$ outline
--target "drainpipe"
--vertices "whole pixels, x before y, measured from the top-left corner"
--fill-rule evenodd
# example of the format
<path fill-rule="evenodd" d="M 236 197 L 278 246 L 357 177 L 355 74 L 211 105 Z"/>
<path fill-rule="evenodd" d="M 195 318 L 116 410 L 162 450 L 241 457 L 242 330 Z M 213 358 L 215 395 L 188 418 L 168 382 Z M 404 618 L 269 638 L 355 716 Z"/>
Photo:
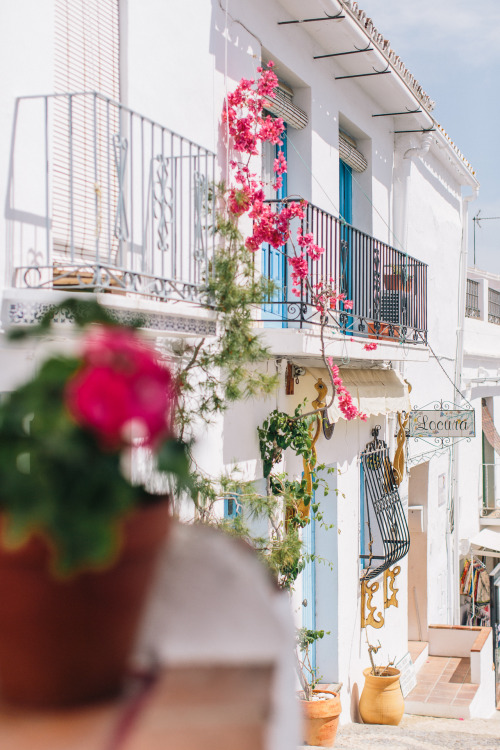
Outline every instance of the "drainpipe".
<path fill-rule="evenodd" d="M 451 559 L 452 574 L 449 578 L 452 589 L 451 593 L 448 597 L 448 624 L 460 625 L 459 570 L 459 473 L 458 446 L 452 444 L 451 451 L 451 498 L 453 502 L 450 511 L 449 525 L 447 534 Z M 477 198 L 480 186 L 474 186 L 471 194 L 462 197 L 462 230 L 459 277 L 458 321 L 456 339 L 456 353 L 454 379 L 455 388 L 462 391 L 462 380 L 464 337 L 465 303 L 468 245 L 468 204 Z M 455 389 L 454 398 L 458 400 L 458 394 Z"/>

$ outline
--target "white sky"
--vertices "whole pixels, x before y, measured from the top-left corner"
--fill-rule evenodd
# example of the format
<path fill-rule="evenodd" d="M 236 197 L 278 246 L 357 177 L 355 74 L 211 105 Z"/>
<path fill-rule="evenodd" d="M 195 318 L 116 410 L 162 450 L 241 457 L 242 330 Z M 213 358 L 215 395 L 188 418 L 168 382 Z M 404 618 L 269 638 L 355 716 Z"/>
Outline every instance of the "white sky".
<path fill-rule="evenodd" d="M 390 41 L 392 47 L 436 104 L 434 115 L 473 166 L 481 185 L 478 199 L 469 208 L 471 218 L 481 209 L 481 216 L 500 217 L 500 39 L 500 0 L 418 0 L 359 0 L 359 5 L 372 19 L 379 32 Z M 500 274 L 500 220 L 488 220 L 476 232 L 476 266 Z M 469 265 L 473 264 L 472 231 L 470 236 Z"/>

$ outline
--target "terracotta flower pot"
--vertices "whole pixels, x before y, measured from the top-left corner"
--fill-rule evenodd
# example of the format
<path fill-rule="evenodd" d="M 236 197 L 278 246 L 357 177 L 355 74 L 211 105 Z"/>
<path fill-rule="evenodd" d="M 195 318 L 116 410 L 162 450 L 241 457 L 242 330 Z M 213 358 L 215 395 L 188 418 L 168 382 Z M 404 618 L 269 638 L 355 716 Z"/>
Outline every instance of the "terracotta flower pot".
<path fill-rule="evenodd" d="M 386 290 L 399 291 L 410 291 L 412 287 L 412 277 L 407 277 L 405 278 L 399 274 L 384 274 L 384 285 Z"/>
<path fill-rule="evenodd" d="M 338 726 L 339 716 L 341 712 L 341 704 L 339 694 L 331 691 L 323 690 L 316 690 L 312 693 L 328 693 L 333 697 L 329 699 L 313 701 L 300 700 L 304 717 L 304 744 L 312 746 L 318 746 L 329 747 L 333 746 Z"/>
<path fill-rule="evenodd" d="M 363 670 L 365 681 L 359 704 L 360 715 L 364 723 L 375 724 L 399 725 L 404 712 L 404 701 L 400 687 L 400 672 L 397 668 L 388 667 L 385 675 L 373 675 L 370 668 Z"/>
<path fill-rule="evenodd" d="M 168 501 L 162 500 L 139 509 L 129 516 L 123 527 L 123 545 L 117 561 L 108 569 L 98 572 L 83 572 L 67 580 L 57 580 L 48 572 L 49 550 L 43 538 L 34 535 L 20 550 L 8 551 L 0 547 L 0 693 L 2 700 L 20 705 L 38 707 L 62 707 L 111 697 L 120 691 L 158 553 L 164 541 L 169 525 Z"/>
<path fill-rule="evenodd" d="M 380 326 L 378 332 L 375 329 L 375 323 L 372 321 L 367 321 L 368 338 L 373 339 L 379 339 L 383 338 L 388 339 L 395 339 L 399 338 L 399 326 L 393 325 L 393 330 L 391 334 L 390 324 L 385 323 L 380 323 Z"/>

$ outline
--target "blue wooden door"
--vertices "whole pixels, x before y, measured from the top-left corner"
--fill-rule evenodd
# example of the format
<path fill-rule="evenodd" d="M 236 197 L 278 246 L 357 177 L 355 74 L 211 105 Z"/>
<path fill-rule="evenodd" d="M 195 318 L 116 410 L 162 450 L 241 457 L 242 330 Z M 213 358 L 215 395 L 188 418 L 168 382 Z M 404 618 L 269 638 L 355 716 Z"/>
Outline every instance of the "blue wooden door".
<path fill-rule="evenodd" d="M 286 245 L 277 249 L 265 243 L 262 248 L 262 273 L 265 278 L 269 278 L 275 283 L 275 290 L 268 304 L 263 304 L 263 315 L 265 327 L 287 327 L 285 302 L 286 298 L 287 278 Z M 283 153 L 285 159 L 287 159 L 287 130 L 286 125 L 282 135 L 283 145 L 275 147 L 274 158 L 277 158 L 279 153 Z M 283 200 L 287 197 L 287 172 L 282 177 L 282 186 L 277 192 L 276 197 L 278 201 Z"/>
<path fill-rule="evenodd" d="M 341 277 L 338 281 L 339 290 L 345 293 L 348 299 L 352 301 L 353 289 L 353 267 L 351 234 L 352 214 L 352 168 L 340 159 L 339 168 L 339 208 L 340 216 L 347 224 L 341 226 L 340 272 Z M 353 320 L 352 316 L 348 316 L 346 320 L 346 327 L 351 328 Z"/>

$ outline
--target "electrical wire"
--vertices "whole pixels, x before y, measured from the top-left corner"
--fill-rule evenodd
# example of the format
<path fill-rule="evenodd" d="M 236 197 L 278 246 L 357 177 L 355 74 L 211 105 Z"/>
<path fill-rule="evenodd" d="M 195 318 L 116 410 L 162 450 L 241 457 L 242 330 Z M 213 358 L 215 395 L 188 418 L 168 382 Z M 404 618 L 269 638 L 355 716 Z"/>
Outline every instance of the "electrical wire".
<path fill-rule="evenodd" d="M 454 389 L 469 406 L 472 410 L 474 408 L 466 397 L 460 390 L 456 385 L 452 379 L 448 374 L 443 366 L 440 361 L 441 358 L 435 353 L 433 349 L 428 340 L 426 341 L 420 333 L 419 334 L 423 342 L 429 349 L 432 355 L 445 375 L 446 377 L 453 386 Z"/>

